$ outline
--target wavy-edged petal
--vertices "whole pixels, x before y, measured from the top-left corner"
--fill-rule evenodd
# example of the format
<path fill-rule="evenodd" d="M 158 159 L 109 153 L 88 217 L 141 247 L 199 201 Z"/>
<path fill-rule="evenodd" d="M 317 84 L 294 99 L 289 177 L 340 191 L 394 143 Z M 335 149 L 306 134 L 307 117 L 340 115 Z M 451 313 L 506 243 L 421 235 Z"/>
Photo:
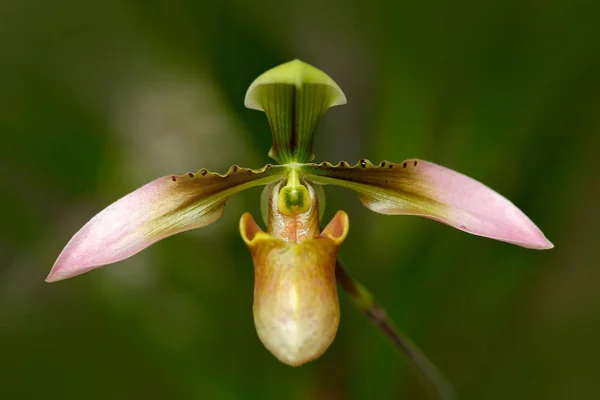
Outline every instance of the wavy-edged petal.
<path fill-rule="evenodd" d="M 324 72 L 315 67 L 296 59 L 273 68 L 260 75 L 248 88 L 245 99 L 245 106 L 251 109 L 265 111 L 272 131 L 273 142 L 269 155 L 280 164 L 311 161 L 314 157 L 312 150 L 313 139 L 316 128 L 321 118 L 329 107 L 345 104 L 347 99 L 339 86 Z"/>
<path fill-rule="evenodd" d="M 337 331 L 340 316 L 335 274 L 335 268 L 338 250 L 347 234 L 349 226 L 348 215 L 340 210 L 319 236 L 308 239 L 298 244 L 286 242 L 264 232 L 258 227 L 249 213 L 244 214 L 240 221 L 240 232 L 252 255 L 255 273 L 255 281 L 253 310 L 256 329 L 260 340 L 270 352 L 282 362 L 289 365 L 297 366 L 317 358 L 324 353 L 334 339 Z"/>
<path fill-rule="evenodd" d="M 155 180 L 127 195 L 109 206 L 95 216 L 74 235 L 57 259 L 46 281 L 51 282 L 68 278 L 84 273 L 101 266 L 119 261 L 131 256 L 160 240 L 177 233 L 211 224 L 221 216 L 226 202 L 231 196 L 247 188 L 279 180 L 285 171 L 284 167 L 268 165 L 261 169 L 255 170 L 234 166 L 224 175 L 201 170 L 195 174 L 169 175 Z"/>
<path fill-rule="evenodd" d="M 526 215 L 507 199 L 478 181 L 444 167 L 423 160 L 411 159 L 398 163 L 392 163 L 385 161 L 378 165 L 374 165 L 367 160 L 362 160 L 352 167 L 343 161 L 334 166 L 329 163 L 313 164 L 305 164 L 299 167 L 302 174 L 308 179 L 324 184 L 334 184 L 351 189 L 357 193 L 366 207 L 378 213 L 394 215 L 404 214 L 419 215 L 433 219 L 470 233 L 534 249 L 551 249 L 553 245 Z"/>

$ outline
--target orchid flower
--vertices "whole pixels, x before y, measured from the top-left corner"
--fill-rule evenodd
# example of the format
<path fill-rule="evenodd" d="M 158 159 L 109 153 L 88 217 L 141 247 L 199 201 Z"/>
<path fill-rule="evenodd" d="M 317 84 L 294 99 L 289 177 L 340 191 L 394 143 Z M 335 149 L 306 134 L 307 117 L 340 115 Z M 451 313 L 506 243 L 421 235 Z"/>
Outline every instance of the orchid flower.
<path fill-rule="evenodd" d="M 283 363 L 296 367 L 321 356 L 333 341 L 338 328 L 340 313 L 336 281 L 349 292 L 356 305 L 384 331 L 432 385 L 436 394 L 442 398 L 451 391 L 444 378 L 410 341 L 395 328 L 367 290 L 349 275 L 338 258 L 338 251 L 349 231 L 349 216 L 340 210 L 322 230 L 320 221 L 325 205 L 324 185 L 337 185 L 354 191 L 366 207 L 378 213 L 390 215 L 419 215 L 441 222 L 466 232 L 534 249 L 551 249 L 553 245 L 527 216 L 508 200 L 488 187 L 464 175 L 427 161 L 411 159 L 396 163 L 386 161 L 376 164 L 364 159 L 353 165 L 343 161 L 335 165 L 327 162 L 313 163 L 312 142 L 317 125 L 328 108 L 346 103 L 345 95 L 335 82 L 324 72 L 297 59 L 271 69 L 260 76 L 250 85 L 245 98 L 245 107 L 266 112 L 274 142 L 268 155 L 278 163 L 254 170 L 233 165 L 224 175 L 202 169 L 195 173 L 161 177 L 132 192 L 101 211 L 78 231 L 60 254 L 47 279 L 51 282 L 70 278 L 129 257 L 162 239 L 180 232 L 209 225 L 219 219 L 229 198 L 248 188 L 266 184 L 261 201 L 266 233 L 248 212 L 241 216 L 239 231 L 252 256 L 255 272 L 253 314 L 258 336 L 267 349 Z"/>

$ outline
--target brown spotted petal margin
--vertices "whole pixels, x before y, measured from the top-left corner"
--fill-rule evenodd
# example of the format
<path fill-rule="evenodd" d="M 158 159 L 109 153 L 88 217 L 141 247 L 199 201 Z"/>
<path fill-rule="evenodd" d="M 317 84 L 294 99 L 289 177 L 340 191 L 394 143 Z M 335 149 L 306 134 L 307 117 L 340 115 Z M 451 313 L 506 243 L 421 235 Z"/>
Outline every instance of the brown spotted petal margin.
<path fill-rule="evenodd" d="M 255 272 L 254 303 L 253 307 L 255 324 L 259 338 L 268 350 L 283 363 L 293 366 L 297 366 L 320 357 L 334 340 L 338 327 L 340 315 L 336 284 L 335 267 L 339 247 L 347 235 L 349 224 L 348 216 L 345 212 L 339 211 L 319 236 L 297 243 L 289 243 L 263 232 L 249 213 L 243 215 L 240 222 L 240 232 L 252 255 Z"/>

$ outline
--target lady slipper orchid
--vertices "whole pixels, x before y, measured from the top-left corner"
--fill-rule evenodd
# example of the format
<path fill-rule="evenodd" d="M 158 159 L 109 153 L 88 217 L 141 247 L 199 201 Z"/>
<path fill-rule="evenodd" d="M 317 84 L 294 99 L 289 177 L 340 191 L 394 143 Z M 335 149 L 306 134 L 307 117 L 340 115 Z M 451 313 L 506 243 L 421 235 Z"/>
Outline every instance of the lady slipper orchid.
<path fill-rule="evenodd" d="M 77 232 L 60 254 L 47 279 L 52 282 L 72 277 L 131 256 L 162 239 L 180 232 L 209 225 L 220 217 L 228 199 L 242 190 L 259 185 L 266 185 L 261 204 L 268 231 L 263 232 L 249 213 L 243 214 L 238 228 L 251 253 L 255 271 L 254 302 L 253 311 L 257 333 L 266 348 L 285 364 L 296 366 L 319 357 L 334 340 L 340 317 L 336 280 L 349 292 L 355 302 L 394 342 L 435 387 L 441 398 L 450 391 L 443 377 L 409 340 L 393 327 L 368 291 L 349 276 L 338 259 L 338 250 L 348 233 L 349 219 L 345 212 L 339 211 L 322 231 L 320 223 L 325 198 L 322 185 L 334 184 L 353 190 L 367 208 L 379 213 L 393 215 L 407 214 L 427 217 L 470 233 L 534 249 L 551 249 L 553 245 L 527 216 L 508 200 L 488 187 L 462 174 L 426 161 L 411 159 L 398 163 L 384 161 L 376 165 L 364 159 L 352 165 L 342 161 L 335 165 L 326 162 L 313 164 L 312 142 L 317 124 L 328 108 L 346 103 L 345 95 L 335 82 L 321 70 L 297 60 L 276 67 L 259 76 L 249 87 L 245 100 L 246 107 L 265 112 L 271 128 L 273 143 L 268 155 L 278 163 L 255 170 L 234 166 L 224 175 L 202 169 L 195 173 L 165 176 L 149 183 L 117 201 L 99 213 Z"/>

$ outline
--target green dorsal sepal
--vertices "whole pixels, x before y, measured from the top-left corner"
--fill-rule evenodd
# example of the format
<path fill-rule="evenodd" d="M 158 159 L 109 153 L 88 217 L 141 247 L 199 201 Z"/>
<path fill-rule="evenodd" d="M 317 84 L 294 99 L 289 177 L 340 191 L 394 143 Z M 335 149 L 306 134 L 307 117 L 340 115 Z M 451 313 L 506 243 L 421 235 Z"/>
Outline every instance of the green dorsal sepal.
<path fill-rule="evenodd" d="M 269 156 L 281 164 L 310 162 L 314 157 L 312 149 L 314 133 L 319 121 L 329 107 L 345 104 L 347 99 L 339 86 L 326 74 L 320 70 L 299 60 L 294 60 L 278 66 L 262 74 L 250 85 L 245 98 L 245 106 L 249 108 L 264 111 L 268 118 L 273 138 L 273 142 Z"/>

